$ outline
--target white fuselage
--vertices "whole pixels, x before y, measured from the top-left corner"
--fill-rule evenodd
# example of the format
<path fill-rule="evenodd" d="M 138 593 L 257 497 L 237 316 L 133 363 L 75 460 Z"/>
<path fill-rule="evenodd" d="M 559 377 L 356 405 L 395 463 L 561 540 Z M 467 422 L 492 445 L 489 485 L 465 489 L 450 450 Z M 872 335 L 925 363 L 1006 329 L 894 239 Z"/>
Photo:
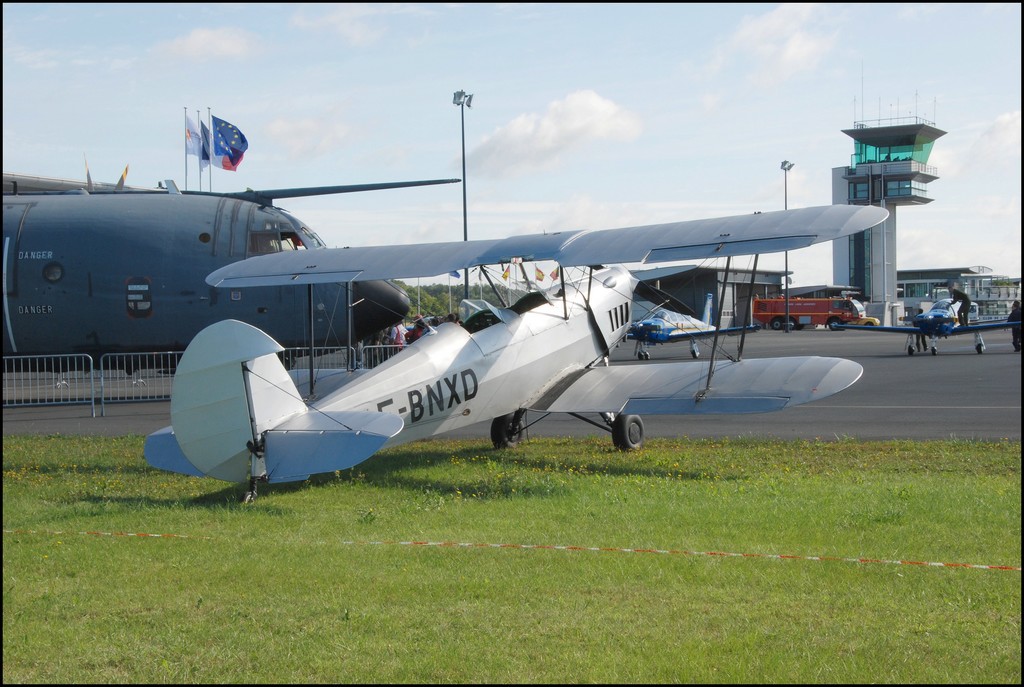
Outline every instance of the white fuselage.
<path fill-rule="evenodd" d="M 363 374 L 311 404 L 311 408 L 325 411 L 354 410 L 394 413 L 401 416 L 406 426 L 386 444 L 396 445 L 474 424 L 513 412 L 536 399 L 565 376 L 604 358 L 606 348 L 620 340 L 628 327 L 633 278 L 625 268 L 613 267 L 594 272 L 592 283 L 586 278 L 566 284 L 567 298 L 565 304 L 555 288 L 547 292 L 551 300 L 519 314 L 513 307 L 495 310 L 502 320 L 477 331 L 454 323 L 444 323 L 373 370 Z M 588 301 L 594 318 L 587 314 Z"/>

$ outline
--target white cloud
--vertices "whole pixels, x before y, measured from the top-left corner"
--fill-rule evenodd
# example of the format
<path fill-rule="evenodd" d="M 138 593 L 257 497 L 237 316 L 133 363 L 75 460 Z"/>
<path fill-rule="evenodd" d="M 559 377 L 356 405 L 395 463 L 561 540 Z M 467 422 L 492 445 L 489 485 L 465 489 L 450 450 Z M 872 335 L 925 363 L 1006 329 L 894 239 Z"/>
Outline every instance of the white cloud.
<path fill-rule="evenodd" d="M 833 8 L 809 4 L 784 4 L 762 15 L 745 17 L 730 38 L 716 51 L 708 65 L 709 72 L 713 74 L 735 61 L 751 65 L 749 80 L 761 88 L 773 87 L 802 72 L 813 71 L 832 49 L 838 39 L 838 32 L 828 27 L 832 19 L 829 14 L 836 12 Z"/>
<path fill-rule="evenodd" d="M 366 47 L 379 41 L 385 35 L 389 17 L 396 15 L 427 15 L 431 11 L 421 6 L 405 4 L 346 3 L 335 7 L 330 11 L 319 16 L 311 17 L 301 13 L 294 15 L 291 20 L 292 26 L 299 29 L 315 31 L 327 30 L 338 35 L 349 45 L 355 47 Z"/>
<path fill-rule="evenodd" d="M 468 155 L 475 171 L 494 178 L 513 176 L 535 168 L 549 167 L 557 164 L 564 153 L 596 140 L 631 141 L 640 135 L 642 127 L 639 117 L 591 90 L 584 90 L 569 94 L 565 99 L 551 103 L 544 115 L 522 114 L 496 131 Z"/>
<path fill-rule="evenodd" d="M 14 62 L 20 66 L 32 69 L 52 69 L 61 66 L 62 62 L 60 53 L 56 50 L 52 49 L 42 49 L 34 50 L 18 47 L 12 47 L 9 52 Z"/>
<path fill-rule="evenodd" d="M 988 165 L 993 160 L 1003 159 L 1016 164 L 1019 170 L 1021 155 L 1021 110 L 1015 110 L 1001 115 L 984 130 L 972 147 L 971 157 L 983 159 Z"/>
<path fill-rule="evenodd" d="M 198 61 L 227 58 L 232 59 L 245 59 L 258 54 L 264 41 L 251 32 L 232 27 L 226 27 L 217 29 L 200 28 L 195 29 L 185 36 L 159 44 L 153 48 L 156 52 L 187 60 Z"/>

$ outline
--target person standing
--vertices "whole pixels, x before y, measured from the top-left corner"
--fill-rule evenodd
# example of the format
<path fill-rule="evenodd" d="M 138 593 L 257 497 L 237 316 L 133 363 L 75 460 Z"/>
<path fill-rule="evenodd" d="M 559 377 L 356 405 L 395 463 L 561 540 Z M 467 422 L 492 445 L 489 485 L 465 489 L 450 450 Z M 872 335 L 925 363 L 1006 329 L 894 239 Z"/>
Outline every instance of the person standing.
<path fill-rule="evenodd" d="M 927 350 L 928 346 L 927 339 L 924 333 L 919 330 L 915 338 L 916 348 L 918 352 L 923 352 Z M 918 308 L 918 316 L 924 313 L 923 308 Z"/>
<path fill-rule="evenodd" d="M 957 313 L 960 326 L 968 327 L 969 319 L 969 311 L 971 304 L 971 299 L 965 292 L 957 288 L 956 282 L 949 282 L 949 289 L 952 300 L 951 307 L 959 302 L 960 304 L 959 309 Z"/>
<path fill-rule="evenodd" d="M 404 328 L 399 321 L 388 330 L 385 343 L 387 347 L 385 350 L 386 354 L 385 359 L 389 358 L 402 350 L 405 345 L 405 337 Z"/>

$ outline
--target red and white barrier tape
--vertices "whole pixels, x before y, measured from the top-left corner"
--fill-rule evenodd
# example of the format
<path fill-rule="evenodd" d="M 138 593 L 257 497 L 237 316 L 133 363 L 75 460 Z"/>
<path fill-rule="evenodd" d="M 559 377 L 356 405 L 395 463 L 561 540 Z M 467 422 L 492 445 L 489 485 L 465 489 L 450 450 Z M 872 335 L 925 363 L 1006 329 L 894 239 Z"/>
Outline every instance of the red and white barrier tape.
<path fill-rule="evenodd" d="M 995 565 L 868 558 L 858 558 L 827 556 L 809 556 L 785 554 L 743 553 L 716 551 L 696 551 L 668 549 L 597 547 L 562 545 L 475 543 L 445 541 L 367 541 L 341 540 L 342 545 L 390 545 L 422 547 L 522 549 L 593 552 L 638 553 L 695 556 L 751 558 L 788 560 L 821 561 L 866 564 L 881 564 L 1016 571 L 1021 572 L 1021 566 Z M 209 540 L 213 538 L 187 535 L 121 532 L 86 531 L 74 533 L 54 531 L 11 530 L 3 529 L 4 534 L 29 534 L 62 535 L 74 534 L 98 536 L 154 538 L 167 538 Z"/>
<path fill-rule="evenodd" d="M 941 567 L 1021 571 L 1021 566 L 991 565 L 864 558 L 851 558 L 827 556 L 807 556 L 783 554 L 741 553 L 714 551 L 696 551 L 665 549 L 639 548 L 589 547 L 566 545 L 507 544 L 415 541 L 343 541 L 340 543 L 354 545 L 395 545 L 428 547 L 530 549 L 601 552 L 636 553 L 697 556 L 756 558 L 771 559 L 844 562 L 865 564 L 873 563 Z"/>
<path fill-rule="evenodd" d="M 35 534 L 40 535 L 63 536 L 74 534 L 79 535 L 120 537 L 155 538 L 165 538 L 186 539 L 209 540 L 213 538 L 209 537 L 174 534 L 144 533 L 132 532 L 118 532 L 84 531 L 75 532 L 53 531 L 14 530 L 4 529 L 3 534 Z"/>

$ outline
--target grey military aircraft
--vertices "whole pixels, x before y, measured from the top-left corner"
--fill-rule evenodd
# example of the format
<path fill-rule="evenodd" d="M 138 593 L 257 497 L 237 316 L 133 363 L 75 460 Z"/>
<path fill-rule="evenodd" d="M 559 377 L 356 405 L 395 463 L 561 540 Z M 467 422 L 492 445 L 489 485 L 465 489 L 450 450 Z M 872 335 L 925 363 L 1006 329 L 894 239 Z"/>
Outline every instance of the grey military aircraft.
<path fill-rule="evenodd" d="M 637 449 L 643 442 L 642 414 L 750 413 L 771 411 L 828 397 L 855 383 L 862 373 L 861 365 L 845 359 L 805 357 L 609 366 L 609 351 L 628 333 L 630 305 L 639 281 L 621 263 L 652 263 L 790 250 L 865 230 L 883 221 L 889 213 L 880 207 L 833 206 L 597 231 L 572 231 L 475 241 L 327 249 L 310 256 L 285 251 L 233 263 L 207 276 L 209 285 L 239 289 L 437 275 L 456 270 L 549 259 L 559 264 L 559 283 L 544 291 L 531 291 L 513 304 L 483 302 L 463 311 L 463 323 L 442 323 L 376 368 L 325 373 L 316 387 L 298 371 L 287 371 L 276 356 L 282 345 L 256 327 L 228 319 L 202 330 L 186 350 L 176 372 L 171 402 L 171 425 L 147 437 L 143 454 L 153 467 L 180 473 L 250 484 L 244 500 L 255 498 L 257 482 L 301 481 L 313 474 L 350 468 L 384 447 L 429 437 L 487 420 L 495 447 L 512 447 L 523 434 L 527 411 L 599 414 L 620 450 Z M 299 394 L 308 381 L 310 394 Z"/>
<path fill-rule="evenodd" d="M 85 183 L 4 173 L 3 270 L 4 356 L 85 353 L 97 358 L 106 353 L 182 351 L 204 327 L 227 318 L 242 321 L 266 331 L 286 347 L 310 345 L 310 311 L 316 346 L 333 346 L 360 339 L 400 321 L 409 310 L 409 298 L 398 286 L 387 280 L 363 281 L 347 286 L 325 282 L 305 290 L 279 286 L 246 290 L 210 287 L 203 279 L 212 271 L 248 257 L 286 251 L 325 249 L 322 240 L 302 221 L 272 204 L 277 199 L 459 182 L 449 179 L 221 193 L 178 191 L 173 181 L 155 190 L 100 184 Z M 348 332 L 348 304 L 352 303 L 352 333 Z"/>

